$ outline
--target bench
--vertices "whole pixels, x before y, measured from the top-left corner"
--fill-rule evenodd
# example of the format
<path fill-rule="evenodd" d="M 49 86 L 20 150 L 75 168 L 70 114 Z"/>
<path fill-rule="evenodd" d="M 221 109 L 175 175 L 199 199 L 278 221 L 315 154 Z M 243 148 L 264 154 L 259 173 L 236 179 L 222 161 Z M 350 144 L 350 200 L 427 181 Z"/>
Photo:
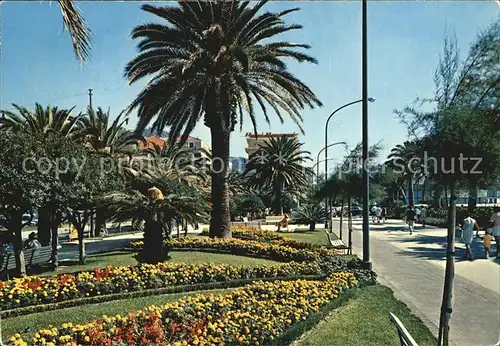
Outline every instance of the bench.
<path fill-rule="evenodd" d="M 34 266 L 46 264 L 50 260 L 52 252 L 51 246 L 46 246 L 36 249 L 25 249 L 24 252 L 25 264 L 27 269 L 34 267 Z M 6 273 L 8 278 L 9 271 L 16 269 L 15 257 L 13 251 L 8 251 L 4 254 L 4 258 L 0 268 L 0 274 Z"/>
<path fill-rule="evenodd" d="M 341 250 L 349 252 L 351 250 L 349 246 L 342 240 L 338 238 L 339 239 L 333 239 L 330 233 L 325 229 L 329 242 L 332 247 L 337 250 Z"/>
<path fill-rule="evenodd" d="M 403 346 L 418 346 L 418 345 L 407 330 L 400 320 L 391 312 L 390 313 L 390 317 L 391 321 L 395 324 L 400 340 L 400 345 Z"/>
<path fill-rule="evenodd" d="M 271 224 L 274 225 L 279 222 L 282 221 L 284 216 L 277 215 L 279 216 L 266 216 L 266 217 L 265 221 L 267 225 Z"/>

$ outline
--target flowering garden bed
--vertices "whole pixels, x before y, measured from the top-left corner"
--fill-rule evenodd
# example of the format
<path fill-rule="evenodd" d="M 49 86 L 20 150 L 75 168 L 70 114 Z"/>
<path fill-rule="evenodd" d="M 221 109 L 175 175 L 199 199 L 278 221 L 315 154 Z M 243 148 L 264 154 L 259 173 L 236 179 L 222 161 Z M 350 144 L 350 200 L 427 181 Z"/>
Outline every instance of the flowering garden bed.
<path fill-rule="evenodd" d="M 322 281 L 298 280 L 293 281 L 257 282 L 223 295 L 198 295 L 161 306 L 153 306 L 141 311 L 122 316 L 108 317 L 83 325 L 64 324 L 58 328 L 50 328 L 38 331 L 31 341 L 18 334 L 10 339 L 11 344 L 37 344 L 101 345 L 122 344 L 145 345 L 204 345 L 208 344 L 247 345 L 269 344 L 284 334 L 291 327 L 305 320 L 339 296 L 344 291 L 357 285 L 358 281 L 353 273 L 335 273 Z"/>

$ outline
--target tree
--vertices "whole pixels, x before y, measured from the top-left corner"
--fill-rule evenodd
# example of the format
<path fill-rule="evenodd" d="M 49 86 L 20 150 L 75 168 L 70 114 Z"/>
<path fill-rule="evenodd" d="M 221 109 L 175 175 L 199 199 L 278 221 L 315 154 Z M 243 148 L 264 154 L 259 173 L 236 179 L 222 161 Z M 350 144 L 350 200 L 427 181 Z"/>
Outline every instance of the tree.
<path fill-rule="evenodd" d="M 109 159 L 109 162 L 101 161 L 107 163 L 106 167 L 119 165 L 119 171 L 123 173 L 130 169 L 130 163 L 132 155 L 137 152 L 139 141 L 145 141 L 142 136 L 126 129 L 124 126 L 128 121 L 128 117 L 122 118 L 123 112 L 120 113 L 112 123 L 111 121 L 110 110 L 105 111 L 100 107 L 96 110 L 89 106 L 85 115 L 80 118 L 79 135 L 83 140 L 87 149 L 92 152 Z M 106 211 L 103 207 L 96 210 L 95 232 L 97 235 L 106 231 Z M 92 217 L 94 213 L 92 211 L 90 215 Z"/>
<path fill-rule="evenodd" d="M 299 223 L 306 222 L 309 226 L 309 231 L 315 231 L 315 227 L 317 222 L 324 222 L 325 212 L 324 207 L 319 203 L 308 203 L 299 207 L 296 213 L 294 213 L 293 218 Z"/>
<path fill-rule="evenodd" d="M 170 180 L 164 177 L 155 179 L 145 178 L 138 189 L 130 189 L 111 193 L 105 196 L 102 201 L 109 209 L 114 220 L 121 221 L 131 218 L 141 219 L 145 221 L 144 230 L 144 246 L 138 257 L 138 261 L 154 264 L 166 260 L 168 255 L 164 247 L 164 239 L 165 233 L 170 232 L 164 227 L 174 217 L 183 219 L 191 223 L 202 222 L 208 206 L 207 201 L 199 195 L 196 190 L 176 180 Z"/>
<path fill-rule="evenodd" d="M 170 143 L 178 139 L 183 143 L 202 117 L 206 126 L 210 128 L 212 149 L 211 196 L 213 207 L 210 224 L 211 236 L 231 237 L 230 222 L 229 188 L 227 179 L 230 135 L 239 119 L 241 131 L 245 109 L 256 133 L 255 102 L 260 107 L 267 122 L 269 122 L 269 106 L 283 123 L 283 113 L 287 114 L 300 126 L 302 119 L 300 110 L 307 106 L 313 107 L 321 104 L 312 91 L 288 71 L 283 59 L 289 58 L 298 62 L 316 62 L 314 58 L 299 51 L 298 48 L 309 49 L 308 45 L 275 40 L 280 34 L 300 29 L 300 25 L 285 25 L 284 16 L 297 10 L 296 8 L 277 13 L 257 14 L 267 2 L 262 1 L 251 7 L 249 2 L 226 1 L 209 2 L 198 1 L 194 2 L 179 2 L 177 6 L 158 7 L 144 4 L 142 9 L 165 20 L 170 25 L 150 23 L 138 26 L 132 30 L 132 39 L 142 39 L 138 46 L 140 54 L 126 65 L 125 74 L 131 84 L 149 75 L 150 81 L 129 107 L 129 112 L 137 108 L 139 121 L 136 130 L 141 131 L 154 119 L 153 130 L 159 131 L 169 126 Z"/>
<path fill-rule="evenodd" d="M 275 196 L 274 203 L 274 212 L 279 215 L 283 215 L 283 194 L 286 189 L 298 190 L 298 187 L 304 187 L 309 184 L 309 180 L 313 175 L 313 171 L 308 167 L 304 166 L 305 161 L 312 160 L 309 152 L 301 150 L 301 143 L 295 138 L 283 136 L 276 138 L 270 138 L 270 140 L 261 146 L 259 151 L 251 154 L 246 166 L 245 172 L 249 177 L 249 185 L 256 188 L 260 188 L 266 186 L 272 187 Z"/>
<path fill-rule="evenodd" d="M 48 139 L 54 136 L 65 138 L 74 139 L 77 137 L 78 123 L 80 119 L 81 115 L 74 116 L 72 113 L 74 107 L 68 110 L 55 107 L 48 106 L 44 108 L 37 103 L 33 112 L 24 107 L 15 104 L 11 105 L 16 109 L 16 112 L 7 111 L 3 111 L 4 117 L 0 118 L 0 132 L 5 131 L 22 131 L 27 134 L 38 136 Z M 53 206 L 57 204 L 50 200 L 45 200 L 41 205 L 38 211 L 39 220 L 37 225 L 38 229 L 38 238 L 43 246 L 49 245 L 51 241 L 51 234 L 58 231 L 53 229 L 59 226 L 55 224 L 58 219 L 56 214 L 58 209 Z M 46 196 L 50 199 L 50 194 Z"/>
<path fill-rule="evenodd" d="M 252 214 L 252 217 L 259 214 L 263 211 L 265 207 L 264 203 L 261 198 L 257 195 L 253 193 L 247 193 L 247 194 L 235 196 L 232 200 L 234 200 L 234 208 L 232 209 L 232 213 L 233 217 L 236 215 L 245 216 L 248 214 Z"/>
<path fill-rule="evenodd" d="M 434 99 L 424 101 L 433 103 L 434 109 L 428 112 L 409 107 L 397 112 L 408 128 L 410 134 L 424 137 L 425 147 L 439 164 L 432 164 L 430 177 L 450 191 L 450 201 L 448 211 L 448 225 L 446 267 L 438 340 L 439 345 L 448 345 L 452 304 L 455 247 L 454 246 L 454 236 L 456 221 L 456 205 L 457 191 L 461 184 L 472 186 L 492 181 L 499 177 L 500 157 L 500 139 L 497 135 L 500 106 L 499 97 L 500 67 L 498 63 L 500 38 L 500 21 L 497 21 L 478 37 L 471 47 L 468 56 L 460 65 L 455 35 L 446 34 L 443 55 L 440 59 L 435 75 L 436 87 Z M 473 167 L 477 162 L 471 158 L 482 158 L 478 167 Z M 460 163 L 459 170 L 455 165 L 455 161 Z M 482 174 L 473 174 L 472 169 Z"/>
<path fill-rule="evenodd" d="M 415 205 L 414 196 L 414 182 L 421 173 L 420 161 L 422 148 L 420 143 L 416 142 L 405 141 L 403 144 L 399 144 L 394 147 L 387 158 L 386 164 L 396 170 L 403 175 L 403 179 L 407 181 L 408 201 L 409 205 Z"/>

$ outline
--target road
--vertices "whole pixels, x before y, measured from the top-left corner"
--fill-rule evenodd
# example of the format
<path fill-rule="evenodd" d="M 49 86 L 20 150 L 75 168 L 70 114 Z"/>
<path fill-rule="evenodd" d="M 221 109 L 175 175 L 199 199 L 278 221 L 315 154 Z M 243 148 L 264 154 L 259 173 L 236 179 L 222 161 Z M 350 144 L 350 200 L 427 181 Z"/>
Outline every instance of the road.
<path fill-rule="evenodd" d="M 370 224 L 371 257 L 374 271 L 378 273 L 380 282 L 394 290 L 396 297 L 406 303 L 415 315 L 421 318 L 436 336 L 437 335 L 444 280 L 446 233 L 446 229 L 426 228 L 418 227 L 411 236 L 401 220 L 389 220 L 384 224 Z M 457 245 L 457 258 L 455 268 L 453 313 L 450 324 L 451 345 L 493 346 L 500 342 L 500 260 L 493 258 L 485 259 L 481 240 L 477 239 L 472 247 L 473 255 L 476 259 L 472 262 L 463 259 L 465 252 L 463 245 Z M 361 219 L 356 219 L 353 224 L 353 252 L 362 258 L 362 244 Z M 347 227 L 344 223 L 343 239 L 347 243 Z M 338 236 L 340 222 L 334 223 L 334 231 Z M 495 249 L 490 250 L 492 256 Z"/>

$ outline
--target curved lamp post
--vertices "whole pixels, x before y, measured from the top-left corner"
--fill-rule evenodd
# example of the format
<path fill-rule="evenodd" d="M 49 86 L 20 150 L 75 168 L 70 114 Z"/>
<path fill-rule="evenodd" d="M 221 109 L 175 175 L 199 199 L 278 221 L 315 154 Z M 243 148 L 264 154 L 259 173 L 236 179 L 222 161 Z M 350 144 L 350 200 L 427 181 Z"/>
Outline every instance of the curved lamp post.
<path fill-rule="evenodd" d="M 324 162 L 324 160 L 320 161 L 319 162 L 319 157 L 322 152 L 328 148 L 336 145 L 340 145 L 342 144 L 347 147 L 347 143 L 343 141 L 340 142 L 338 142 L 330 144 L 322 148 L 318 153 L 316 163 L 313 167 L 313 170 L 315 166 L 316 168 L 316 182 L 318 185 L 319 173 L 319 164 L 320 162 Z"/>
<path fill-rule="evenodd" d="M 363 98 L 355 101 L 346 104 L 334 110 L 327 119 L 325 126 L 325 148 L 324 146 L 325 152 L 325 172 L 326 178 L 328 175 L 328 162 L 327 158 L 328 156 L 327 152 L 328 146 L 328 125 L 331 118 L 339 111 L 347 107 L 357 103 L 363 102 Z M 326 219 L 329 220 L 330 211 L 329 208 L 326 208 Z M 375 98 L 369 96 L 368 101 L 371 102 L 375 102 Z M 328 206 L 328 198 L 325 198 L 325 207 Z M 326 221 L 325 223 L 326 229 L 328 225 Z"/>

